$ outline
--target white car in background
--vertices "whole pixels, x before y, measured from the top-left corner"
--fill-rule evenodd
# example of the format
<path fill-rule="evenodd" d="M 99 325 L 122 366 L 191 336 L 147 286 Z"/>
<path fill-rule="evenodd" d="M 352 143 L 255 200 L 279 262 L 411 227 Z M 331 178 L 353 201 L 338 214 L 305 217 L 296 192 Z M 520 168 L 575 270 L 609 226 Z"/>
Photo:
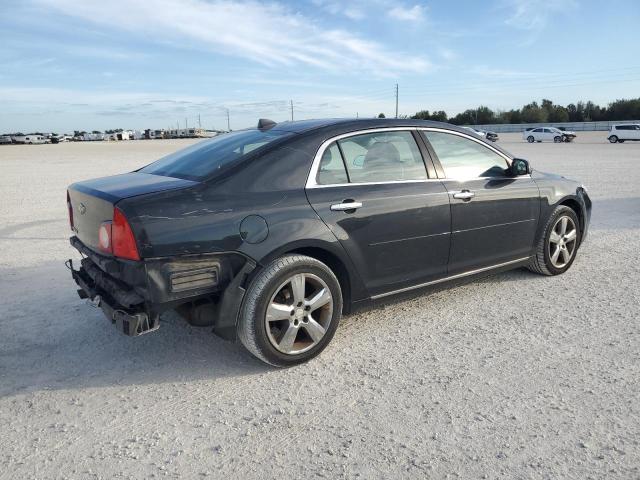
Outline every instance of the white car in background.
<path fill-rule="evenodd" d="M 616 125 L 612 126 L 609 133 L 608 140 L 612 143 L 622 143 L 627 140 L 632 141 L 640 141 L 640 124 L 627 124 L 625 125 Z"/>
<path fill-rule="evenodd" d="M 523 139 L 528 141 L 530 143 L 536 142 L 551 141 L 555 143 L 560 143 L 566 141 L 564 132 L 556 128 L 552 127 L 540 127 L 526 130 L 523 133 Z"/>
<path fill-rule="evenodd" d="M 480 136 L 490 141 L 495 142 L 497 141 L 499 137 L 497 133 L 490 131 L 479 130 L 471 127 L 463 126 L 462 128 L 467 130 Z"/>

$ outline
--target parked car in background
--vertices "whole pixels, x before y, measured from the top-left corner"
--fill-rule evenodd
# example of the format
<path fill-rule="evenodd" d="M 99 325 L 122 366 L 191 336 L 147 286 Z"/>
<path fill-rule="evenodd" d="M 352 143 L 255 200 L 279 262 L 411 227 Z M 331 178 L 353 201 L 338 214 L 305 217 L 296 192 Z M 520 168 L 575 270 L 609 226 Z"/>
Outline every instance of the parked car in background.
<path fill-rule="evenodd" d="M 566 127 L 553 127 L 561 131 L 563 135 L 563 141 L 566 142 L 570 142 L 577 137 L 576 132 L 569 130 L 567 130 Z"/>
<path fill-rule="evenodd" d="M 6 135 L 2 135 L 1 137 L 0 135 L 0 144 L 12 144 L 13 142 L 11 136 Z"/>
<path fill-rule="evenodd" d="M 628 124 L 624 125 L 617 125 L 611 126 L 609 134 L 608 139 L 611 143 L 622 143 L 625 141 L 640 141 L 640 124 Z"/>
<path fill-rule="evenodd" d="M 169 155 L 134 172 L 78 182 L 68 187 L 67 200 L 73 247 L 83 254 L 78 270 L 67 261 L 81 298 L 89 298 L 121 332 L 135 337 L 158 329 L 161 312 L 176 308 L 192 325 L 208 326 L 225 339 L 238 340 L 256 357 L 275 366 L 292 366 L 317 356 L 332 339 L 343 313 L 399 293 L 495 271 L 525 266 L 542 275 L 557 275 L 569 270 L 587 233 L 592 203 L 580 182 L 530 169 L 529 164 L 462 128 L 443 123 L 403 119 L 370 119 L 366 120 L 312 120 L 282 123 L 260 120 L 257 128 L 227 133 Z"/>
<path fill-rule="evenodd" d="M 476 134 L 483 138 L 485 138 L 493 142 L 496 142 L 499 138 L 498 134 L 494 132 L 490 131 L 481 130 L 470 127 L 464 126 L 466 127 L 461 127 Z"/>
<path fill-rule="evenodd" d="M 575 137 L 575 133 L 572 137 L 567 136 L 559 129 L 552 127 L 540 127 L 523 131 L 523 139 L 528 141 L 529 143 L 538 142 L 551 141 L 555 143 L 560 143 L 566 141 L 571 141 Z"/>

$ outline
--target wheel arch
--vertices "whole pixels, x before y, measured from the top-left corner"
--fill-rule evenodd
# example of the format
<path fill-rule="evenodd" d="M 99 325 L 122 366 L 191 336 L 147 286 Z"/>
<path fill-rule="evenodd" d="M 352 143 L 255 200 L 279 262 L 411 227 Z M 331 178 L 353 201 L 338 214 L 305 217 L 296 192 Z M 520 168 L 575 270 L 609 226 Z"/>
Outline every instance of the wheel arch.
<path fill-rule="evenodd" d="M 585 216 L 581 205 L 577 198 L 571 197 L 566 197 L 556 204 L 558 205 L 567 206 L 573 210 L 578 218 L 580 226 L 581 233 L 584 233 L 585 227 Z"/>
<path fill-rule="evenodd" d="M 283 246 L 271 252 L 263 257 L 259 263 L 259 267 L 253 272 L 252 276 L 274 260 L 284 255 L 291 254 L 296 254 L 305 255 L 320 261 L 327 265 L 337 277 L 342 291 L 343 299 L 343 313 L 348 314 L 351 310 L 352 302 L 366 296 L 365 290 L 360 278 L 340 245 L 314 240 L 297 241 Z"/>

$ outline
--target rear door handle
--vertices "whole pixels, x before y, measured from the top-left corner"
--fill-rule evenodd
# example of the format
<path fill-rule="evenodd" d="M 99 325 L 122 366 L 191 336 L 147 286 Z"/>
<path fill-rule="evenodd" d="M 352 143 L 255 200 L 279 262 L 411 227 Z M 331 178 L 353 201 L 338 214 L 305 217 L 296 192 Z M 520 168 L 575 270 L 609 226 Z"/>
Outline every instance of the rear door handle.
<path fill-rule="evenodd" d="M 344 211 L 355 210 L 363 206 L 364 205 L 360 202 L 353 201 L 349 202 L 345 202 L 331 205 L 330 209 L 333 211 Z"/>
<path fill-rule="evenodd" d="M 453 197 L 457 199 L 467 200 L 471 200 L 475 195 L 475 193 L 468 190 L 461 190 L 463 191 L 453 193 Z"/>

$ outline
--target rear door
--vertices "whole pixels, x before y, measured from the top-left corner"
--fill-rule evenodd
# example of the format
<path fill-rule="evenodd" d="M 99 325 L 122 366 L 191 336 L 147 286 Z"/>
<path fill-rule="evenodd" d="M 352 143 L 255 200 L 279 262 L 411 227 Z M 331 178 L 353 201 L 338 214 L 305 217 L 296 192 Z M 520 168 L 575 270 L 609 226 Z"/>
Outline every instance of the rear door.
<path fill-rule="evenodd" d="M 538 141 L 542 141 L 545 139 L 543 129 L 541 128 L 537 128 L 532 131 L 532 135 L 533 134 L 535 140 Z"/>
<path fill-rule="evenodd" d="M 538 187 L 529 175 L 517 177 L 507 176 L 505 171 L 509 165 L 507 157 L 497 150 L 481 141 L 461 133 L 439 129 L 428 129 L 423 132 L 439 172 L 450 196 L 452 221 L 451 248 L 448 270 L 450 276 L 528 257 L 532 250 L 540 209 L 540 197 Z"/>
<path fill-rule="evenodd" d="M 414 133 L 409 129 L 383 129 L 346 134 L 324 143 L 316 157 L 307 186 L 307 196 L 316 212 L 335 234 L 355 264 L 372 296 L 445 276 L 450 248 L 450 211 L 448 194 L 442 182 L 434 178 L 429 178 L 421 150 Z"/>

